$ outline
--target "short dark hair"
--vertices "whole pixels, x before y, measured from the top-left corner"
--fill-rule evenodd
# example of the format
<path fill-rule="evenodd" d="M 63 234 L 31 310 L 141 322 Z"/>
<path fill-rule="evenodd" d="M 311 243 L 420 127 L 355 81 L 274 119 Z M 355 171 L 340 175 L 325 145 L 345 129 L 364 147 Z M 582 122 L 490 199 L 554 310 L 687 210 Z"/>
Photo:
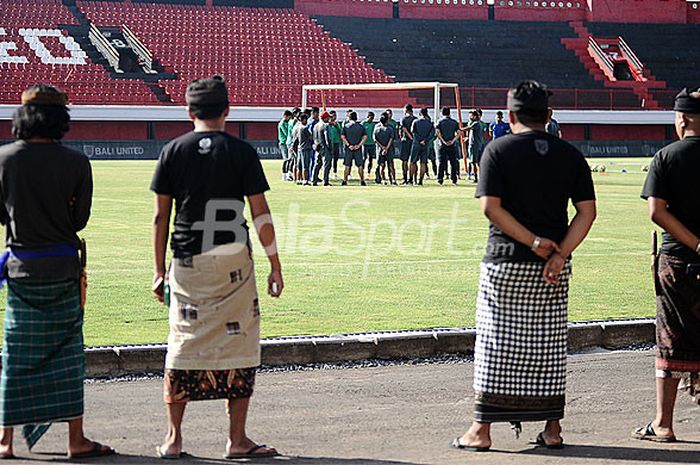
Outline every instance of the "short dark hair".
<path fill-rule="evenodd" d="M 372 116 L 373 118 L 375 115 L 375 113 L 371 111 L 370 110 L 367 114 L 368 117 Z"/>
<path fill-rule="evenodd" d="M 429 113 L 428 108 L 421 108 L 420 113 L 423 116 L 427 118 L 428 116 L 429 118 Z"/>
<path fill-rule="evenodd" d="M 331 115 L 337 115 L 337 112 L 334 110 L 332 110 L 328 113 Z"/>
<path fill-rule="evenodd" d="M 50 105 L 23 105 L 14 112 L 12 122 L 12 133 L 17 139 L 26 140 L 36 137 L 40 137 L 55 140 L 61 140 L 70 129 L 70 119 L 69 110 L 66 106 Z"/>
<path fill-rule="evenodd" d="M 503 117 L 504 115 L 504 113 L 503 112 L 499 110 L 500 111 L 497 111 L 496 115 L 500 117 Z"/>
<path fill-rule="evenodd" d="M 449 116 L 451 112 L 450 108 L 448 107 L 443 107 L 441 111 L 442 115 L 445 116 Z"/>
<path fill-rule="evenodd" d="M 410 104 L 406 104 L 404 108 L 407 111 L 411 111 L 412 113 L 413 109 L 413 106 Z"/>
<path fill-rule="evenodd" d="M 320 108 L 315 106 L 311 108 L 311 112 L 313 113 L 316 112 L 320 112 Z"/>
<path fill-rule="evenodd" d="M 380 122 L 383 124 L 387 124 L 389 120 L 389 114 L 387 110 L 380 115 Z"/>
<path fill-rule="evenodd" d="M 309 116 L 307 113 L 303 112 L 304 113 L 301 113 L 299 117 L 300 121 L 307 120 L 308 120 Z"/>
<path fill-rule="evenodd" d="M 393 115 L 393 111 L 391 109 L 387 109 L 385 112 L 389 114 Z"/>
<path fill-rule="evenodd" d="M 286 117 L 289 116 L 289 117 L 293 116 L 292 112 L 289 110 L 285 110 L 284 114 L 282 115 Z"/>
<path fill-rule="evenodd" d="M 295 117 L 296 117 L 301 113 L 301 109 L 299 107 L 295 107 L 292 111 L 292 115 Z"/>
<path fill-rule="evenodd" d="M 546 86 L 536 81 L 523 81 L 508 91 L 509 109 L 514 112 L 518 120 L 524 124 L 539 124 L 546 123 L 548 119 L 549 109 L 549 97 L 551 93 Z"/>
<path fill-rule="evenodd" d="M 349 119 L 353 121 L 357 121 L 358 117 L 357 113 L 355 111 L 351 111 L 348 116 Z"/>
<path fill-rule="evenodd" d="M 308 116 L 311 116 L 312 110 L 308 108 L 306 108 L 302 113 Z"/>
<path fill-rule="evenodd" d="M 190 112 L 198 119 L 203 120 L 214 119 L 219 117 L 225 112 L 229 105 L 228 101 L 215 104 L 208 104 L 204 105 L 194 104 L 190 103 L 188 107 Z"/>

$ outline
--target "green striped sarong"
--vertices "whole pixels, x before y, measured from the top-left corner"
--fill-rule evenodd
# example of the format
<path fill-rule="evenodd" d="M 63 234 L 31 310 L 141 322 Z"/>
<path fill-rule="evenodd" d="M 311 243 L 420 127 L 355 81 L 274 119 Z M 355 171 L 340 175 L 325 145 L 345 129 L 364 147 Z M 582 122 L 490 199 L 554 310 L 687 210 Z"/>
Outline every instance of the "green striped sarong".
<path fill-rule="evenodd" d="M 80 289 L 78 280 L 49 281 L 36 278 L 8 279 L 8 286 L 0 385 L 0 426 L 9 427 L 23 425 L 23 435 L 31 448 L 46 431 L 51 423 L 75 419 L 83 416 L 85 364 L 82 327 L 83 323 L 83 311 L 80 306 Z"/>

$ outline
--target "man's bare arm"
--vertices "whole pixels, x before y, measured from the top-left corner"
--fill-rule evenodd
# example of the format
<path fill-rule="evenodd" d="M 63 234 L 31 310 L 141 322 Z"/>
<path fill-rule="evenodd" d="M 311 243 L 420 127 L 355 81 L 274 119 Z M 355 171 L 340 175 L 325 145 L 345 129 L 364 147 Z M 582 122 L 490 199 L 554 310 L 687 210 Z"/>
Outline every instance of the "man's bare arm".
<path fill-rule="evenodd" d="M 154 295 L 160 302 L 164 302 L 163 286 L 157 286 L 158 281 L 165 278 L 166 269 L 165 265 L 172 205 L 172 197 L 167 195 L 162 195 L 158 194 L 155 200 L 155 209 L 153 221 L 153 230 L 152 235 L 153 239 L 154 261 L 154 286 L 152 289 Z"/>
<path fill-rule="evenodd" d="M 248 197 L 251 215 L 260 241 L 270 262 L 271 270 L 268 280 L 268 293 L 273 297 L 279 297 L 284 287 L 280 261 L 276 241 L 276 235 L 271 214 L 264 194 L 257 194 Z"/>
<path fill-rule="evenodd" d="M 650 219 L 656 224 L 661 227 L 669 234 L 692 250 L 696 251 L 700 242 L 700 239 L 694 234 L 669 211 L 667 201 L 663 199 L 654 197 L 649 197 L 648 202 Z"/>

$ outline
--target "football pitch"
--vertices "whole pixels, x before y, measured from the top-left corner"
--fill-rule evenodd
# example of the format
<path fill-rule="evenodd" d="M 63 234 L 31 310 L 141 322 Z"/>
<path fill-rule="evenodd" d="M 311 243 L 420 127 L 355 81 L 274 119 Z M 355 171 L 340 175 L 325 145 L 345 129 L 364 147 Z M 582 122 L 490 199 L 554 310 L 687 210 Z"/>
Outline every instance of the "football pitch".
<path fill-rule="evenodd" d="M 475 322 L 475 305 L 480 261 L 486 242 L 488 225 L 474 196 L 475 184 L 464 182 L 458 186 L 440 186 L 432 179 L 423 187 L 359 186 L 355 178 L 348 187 L 316 188 L 298 186 L 280 181 L 280 161 L 263 162 L 272 188 L 267 195 L 276 223 L 286 288 L 281 299 L 273 300 L 263 293 L 269 267 L 253 231 L 262 313 L 263 337 L 424 328 L 472 326 Z M 148 191 L 154 161 L 94 161 L 93 166 L 95 182 L 93 212 L 89 227 L 81 234 L 88 242 L 89 291 L 85 319 L 86 345 L 164 342 L 168 333 L 167 309 L 153 300 L 149 292 L 152 276 L 151 230 L 153 195 Z M 594 175 L 599 202 L 599 216 L 587 241 L 575 254 L 570 307 L 571 321 L 647 316 L 654 315 L 649 238 L 652 227 L 639 194 L 645 176 L 640 167 L 650 159 L 589 160 L 593 164 L 606 163 L 607 172 Z"/>

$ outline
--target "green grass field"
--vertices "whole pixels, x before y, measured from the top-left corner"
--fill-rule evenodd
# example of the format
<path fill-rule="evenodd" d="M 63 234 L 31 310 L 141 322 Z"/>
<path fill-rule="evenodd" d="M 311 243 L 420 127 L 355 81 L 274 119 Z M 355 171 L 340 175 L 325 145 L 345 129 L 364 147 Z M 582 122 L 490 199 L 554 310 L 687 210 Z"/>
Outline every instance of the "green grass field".
<path fill-rule="evenodd" d="M 276 221 L 286 287 L 282 299 L 261 298 L 263 336 L 342 333 L 362 331 L 467 326 L 474 324 L 479 263 L 486 241 L 488 223 L 479 210 L 472 183 L 442 187 L 429 180 L 424 188 L 371 186 L 324 189 L 298 186 L 279 181 L 280 161 L 263 162 L 273 190 L 267 195 Z M 153 196 L 148 190 L 154 162 L 126 161 L 94 161 L 95 184 L 93 216 L 84 235 L 89 245 L 89 294 L 84 325 L 87 345 L 162 342 L 167 338 L 167 310 L 150 297 L 152 270 L 150 235 Z M 599 217 L 587 241 L 575 255 L 570 311 L 570 320 L 584 320 L 647 316 L 655 313 L 649 266 L 649 232 L 652 228 L 639 195 L 644 178 L 641 167 L 648 159 L 607 160 L 607 174 L 594 174 L 599 200 Z M 268 265 L 254 236 L 257 253 L 257 274 L 259 286 L 266 281 Z"/>

